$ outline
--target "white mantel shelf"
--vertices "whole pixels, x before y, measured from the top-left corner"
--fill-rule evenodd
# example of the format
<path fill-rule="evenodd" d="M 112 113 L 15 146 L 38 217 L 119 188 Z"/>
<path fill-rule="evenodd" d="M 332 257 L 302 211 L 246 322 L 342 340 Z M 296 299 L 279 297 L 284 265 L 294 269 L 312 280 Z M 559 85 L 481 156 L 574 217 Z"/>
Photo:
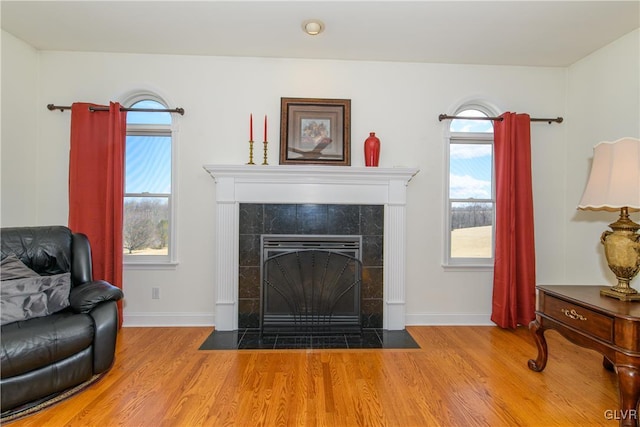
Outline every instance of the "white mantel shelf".
<path fill-rule="evenodd" d="M 203 165 L 205 169 L 216 182 L 216 251 L 214 255 L 216 303 L 215 324 L 217 330 L 235 330 L 238 326 L 238 279 L 239 203 L 263 203 L 376 204 L 384 205 L 384 292 L 383 328 L 391 330 L 400 330 L 405 328 L 405 306 L 406 186 L 419 169 L 399 167 L 393 168 L 304 165 Z"/>
<path fill-rule="evenodd" d="M 222 177 L 232 177 L 247 180 L 260 180 L 265 179 L 277 181 L 303 180 L 309 182 L 337 182 L 357 180 L 365 181 L 372 180 L 378 181 L 382 180 L 401 179 L 407 182 L 418 172 L 418 168 L 406 168 L 402 167 L 390 168 L 367 167 L 324 166 L 318 165 L 205 165 L 204 168 L 216 179 Z"/>

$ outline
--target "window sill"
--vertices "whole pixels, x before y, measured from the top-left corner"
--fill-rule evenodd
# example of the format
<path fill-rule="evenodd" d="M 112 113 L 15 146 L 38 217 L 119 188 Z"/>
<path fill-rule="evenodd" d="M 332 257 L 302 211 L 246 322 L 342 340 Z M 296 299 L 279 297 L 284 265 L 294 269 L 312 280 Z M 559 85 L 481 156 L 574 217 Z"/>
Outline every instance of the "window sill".
<path fill-rule="evenodd" d="M 179 263 L 177 261 L 167 262 L 125 262 L 123 265 L 125 270 L 171 270 L 176 269 Z"/>
<path fill-rule="evenodd" d="M 442 266 L 445 271 L 463 271 L 467 272 L 480 271 L 484 271 L 489 272 L 494 270 L 494 265 L 480 264 L 443 264 Z"/>

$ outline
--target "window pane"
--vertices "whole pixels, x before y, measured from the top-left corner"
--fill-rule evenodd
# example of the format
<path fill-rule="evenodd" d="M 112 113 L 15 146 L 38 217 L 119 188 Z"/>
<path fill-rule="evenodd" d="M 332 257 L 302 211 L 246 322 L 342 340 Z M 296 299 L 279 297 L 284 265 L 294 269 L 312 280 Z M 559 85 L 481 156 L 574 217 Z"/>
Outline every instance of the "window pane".
<path fill-rule="evenodd" d="M 139 112 L 129 111 L 127 114 L 127 124 L 160 124 L 171 125 L 171 113 L 165 112 Z M 143 100 L 132 105 L 130 108 L 159 109 L 166 109 L 166 107 L 158 102 L 151 100 Z"/>
<path fill-rule="evenodd" d="M 123 250 L 125 255 L 168 255 L 169 231 L 169 197 L 125 197 L 124 204 Z"/>
<path fill-rule="evenodd" d="M 171 193 L 171 137 L 159 136 L 127 136 L 126 141 L 126 166 L 125 193 L 144 193 L 167 194 Z"/>
<path fill-rule="evenodd" d="M 450 175 L 449 182 L 450 192 L 449 197 L 452 199 L 467 199 L 471 198 L 482 199 L 492 199 L 492 145 L 488 144 L 452 144 L 450 146 Z"/>
<path fill-rule="evenodd" d="M 476 132 L 493 133 L 493 122 L 490 120 L 476 120 L 452 119 L 450 126 L 450 130 L 453 132 Z M 469 109 L 460 112 L 456 114 L 457 116 L 470 117 L 488 117 L 482 112 L 477 110 Z"/>
<path fill-rule="evenodd" d="M 493 222 L 493 203 L 461 203 L 455 202 L 451 204 L 451 258 L 489 258 L 493 257 L 492 248 Z"/>

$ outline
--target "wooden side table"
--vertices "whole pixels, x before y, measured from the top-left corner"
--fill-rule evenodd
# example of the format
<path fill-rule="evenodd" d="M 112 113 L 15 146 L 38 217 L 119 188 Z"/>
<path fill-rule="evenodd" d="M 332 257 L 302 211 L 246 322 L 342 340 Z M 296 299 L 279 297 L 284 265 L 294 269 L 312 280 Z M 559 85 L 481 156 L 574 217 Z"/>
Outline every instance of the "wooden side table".
<path fill-rule="evenodd" d="M 548 350 L 544 333 L 545 329 L 554 329 L 573 343 L 600 352 L 604 357 L 603 365 L 608 369 L 617 371 L 620 400 L 620 411 L 615 415 L 620 421 L 620 426 L 638 426 L 638 403 L 640 396 L 640 302 L 624 302 L 600 295 L 601 286 L 590 286 L 551 285 L 538 287 L 538 307 L 536 311 L 536 319 L 530 323 L 529 328 L 535 340 L 538 351 L 537 359 L 528 361 L 529 368 L 537 372 L 541 371 L 547 366 Z"/>

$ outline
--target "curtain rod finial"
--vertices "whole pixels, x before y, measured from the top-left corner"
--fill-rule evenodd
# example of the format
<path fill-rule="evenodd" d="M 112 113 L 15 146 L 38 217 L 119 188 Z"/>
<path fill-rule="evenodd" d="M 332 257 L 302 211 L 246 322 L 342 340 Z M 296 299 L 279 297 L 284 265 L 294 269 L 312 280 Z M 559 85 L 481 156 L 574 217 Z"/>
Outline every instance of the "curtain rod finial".
<path fill-rule="evenodd" d="M 47 109 L 51 111 L 53 111 L 57 109 L 61 112 L 64 112 L 64 108 L 62 107 L 56 106 L 53 104 L 47 104 Z"/>

